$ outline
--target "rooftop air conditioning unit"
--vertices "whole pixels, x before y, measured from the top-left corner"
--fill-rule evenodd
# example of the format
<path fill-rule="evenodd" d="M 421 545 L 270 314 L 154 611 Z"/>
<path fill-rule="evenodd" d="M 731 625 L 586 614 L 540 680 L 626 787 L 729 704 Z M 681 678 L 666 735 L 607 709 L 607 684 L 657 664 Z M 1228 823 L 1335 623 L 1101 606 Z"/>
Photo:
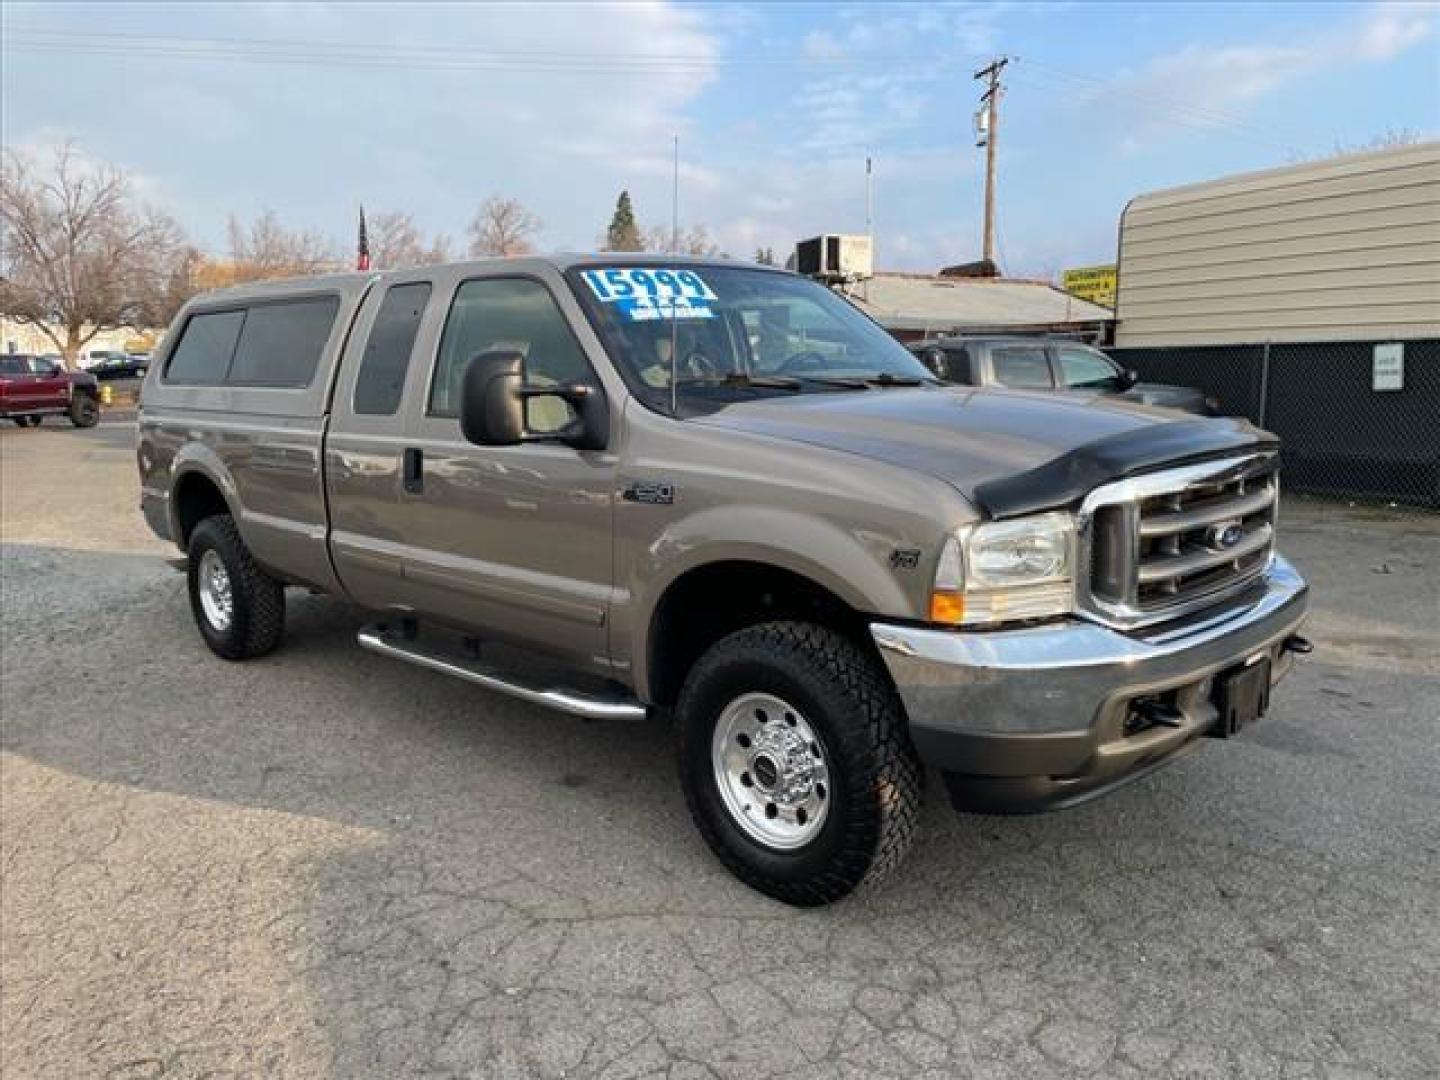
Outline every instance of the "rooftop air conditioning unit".
<path fill-rule="evenodd" d="M 827 234 L 798 242 L 796 246 L 795 269 L 798 273 L 828 282 L 858 281 L 873 276 L 873 254 L 872 237 L 865 235 L 849 235 Z"/>

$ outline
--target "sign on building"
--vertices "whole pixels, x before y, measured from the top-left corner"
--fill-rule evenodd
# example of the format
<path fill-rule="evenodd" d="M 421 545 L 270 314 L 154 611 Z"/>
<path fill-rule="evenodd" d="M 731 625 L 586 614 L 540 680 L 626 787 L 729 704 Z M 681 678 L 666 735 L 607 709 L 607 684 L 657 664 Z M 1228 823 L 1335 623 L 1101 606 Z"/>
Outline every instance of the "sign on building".
<path fill-rule="evenodd" d="M 1377 391 L 1393 391 L 1402 390 L 1404 385 L 1404 343 L 1376 344 L 1373 348 L 1372 379 L 1372 390 Z"/>
<path fill-rule="evenodd" d="M 1115 264 L 1093 266 L 1069 269 L 1062 272 L 1062 288 L 1074 296 L 1099 305 L 1114 308 L 1116 303 L 1117 269 Z"/>

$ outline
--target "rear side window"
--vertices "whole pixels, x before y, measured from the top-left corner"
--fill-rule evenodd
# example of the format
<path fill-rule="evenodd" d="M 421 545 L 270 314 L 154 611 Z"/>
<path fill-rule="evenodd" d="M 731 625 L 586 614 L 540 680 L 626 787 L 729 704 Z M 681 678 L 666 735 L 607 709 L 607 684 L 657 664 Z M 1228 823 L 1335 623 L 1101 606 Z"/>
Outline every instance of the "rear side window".
<path fill-rule="evenodd" d="M 1012 388 L 1049 389 L 1053 386 L 1047 354 L 1043 347 L 1019 346 L 1015 347 L 998 347 L 991 350 L 991 357 L 995 380 L 1001 385 Z"/>
<path fill-rule="evenodd" d="M 0 356 L 0 375 L 18 375 L 29 373 L 24 357 L 12 356 Z"/>
<path fill-rule="evenodd" d="M 393 415 L 399 407 L 413 347 L 424 311 L 431 293 L 431 287 L 427 282 L 394 286 L 388 290 L 380 306 L 364 352 L 355 388 L 353 407 L 356 414 Z"/>
<path fill-rule="evenodd" d="M 239 385 L 285 387 L 304 387 L 311 381 L 338 311 L 339 299 L 332 296 L 298 301 L 256 305 L 249 308 L 226 382 Z"/>
<path fill-rule="evenodd" d="M 212 385 L 224 382 L 245 315 L 243 310 L 196 314 L 188 320 L 178 343 L 167 364 L 166 377 L 168 381 Z"/>

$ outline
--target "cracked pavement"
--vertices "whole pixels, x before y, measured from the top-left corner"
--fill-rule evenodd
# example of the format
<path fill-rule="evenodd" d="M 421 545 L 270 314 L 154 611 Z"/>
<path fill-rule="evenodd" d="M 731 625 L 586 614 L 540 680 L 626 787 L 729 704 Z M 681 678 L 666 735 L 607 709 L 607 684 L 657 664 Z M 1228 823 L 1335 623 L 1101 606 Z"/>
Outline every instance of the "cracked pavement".
<path fill-rule="evenodd" d="M 238 666 L 213 659 L 192 627 L 182 581 L 138 514 L 131 425 L 109 422 L 87 433 L 51 426 L 0 431 L 0 660 L 3 757 L 0 761 L 0 1071 L 7 1077 L 666 1077 L 672 1080 L 911 1077 L 1436 1077 L 1440 1067 L 1440 517 L 1289 501 L 1280 520 L 1284 547 L 1315 587 L 1314 653 L 1281 688 L 1264 722 L 1093 804 L 1033 819 L 953 815 L 932 776 L 922 836 L 907 866 L 882 889 L 817 912 L 787 909 L 734 882 L 705 850 L 683 809 L 666 729 L 656 724 L 580 723 L 358 650 L 352 638 L 363 616 L 338 601 L 291 592 L 287 643 L 271 658 Z"/>

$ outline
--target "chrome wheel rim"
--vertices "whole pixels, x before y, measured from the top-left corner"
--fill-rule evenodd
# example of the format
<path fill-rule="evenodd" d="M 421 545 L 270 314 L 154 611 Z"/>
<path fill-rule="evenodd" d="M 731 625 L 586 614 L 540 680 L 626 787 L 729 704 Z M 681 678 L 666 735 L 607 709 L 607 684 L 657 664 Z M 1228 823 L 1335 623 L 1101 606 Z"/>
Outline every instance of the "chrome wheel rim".
<path fill-rule="evenodd" d="M 202 555 L 198 570 L 198 590 L 202 609 L 208 623 L 217 631 L 225 631 L 229 629 L 233 616 L 233 599 L 229 574 L 221 558 L 214 549 L 207 549 Z"/>
<path fill-rule="evenodd" d="M 731 819 L 752 839 L 771 849 L 794 850 L 812 841 L 822 829 L 833 797 L 824 743 L 800 711 L 784 700 L 765 693 L 748 693 L 736 698 L 722 710 L 712 738 L 712 762 L 715 781 Z"/>

